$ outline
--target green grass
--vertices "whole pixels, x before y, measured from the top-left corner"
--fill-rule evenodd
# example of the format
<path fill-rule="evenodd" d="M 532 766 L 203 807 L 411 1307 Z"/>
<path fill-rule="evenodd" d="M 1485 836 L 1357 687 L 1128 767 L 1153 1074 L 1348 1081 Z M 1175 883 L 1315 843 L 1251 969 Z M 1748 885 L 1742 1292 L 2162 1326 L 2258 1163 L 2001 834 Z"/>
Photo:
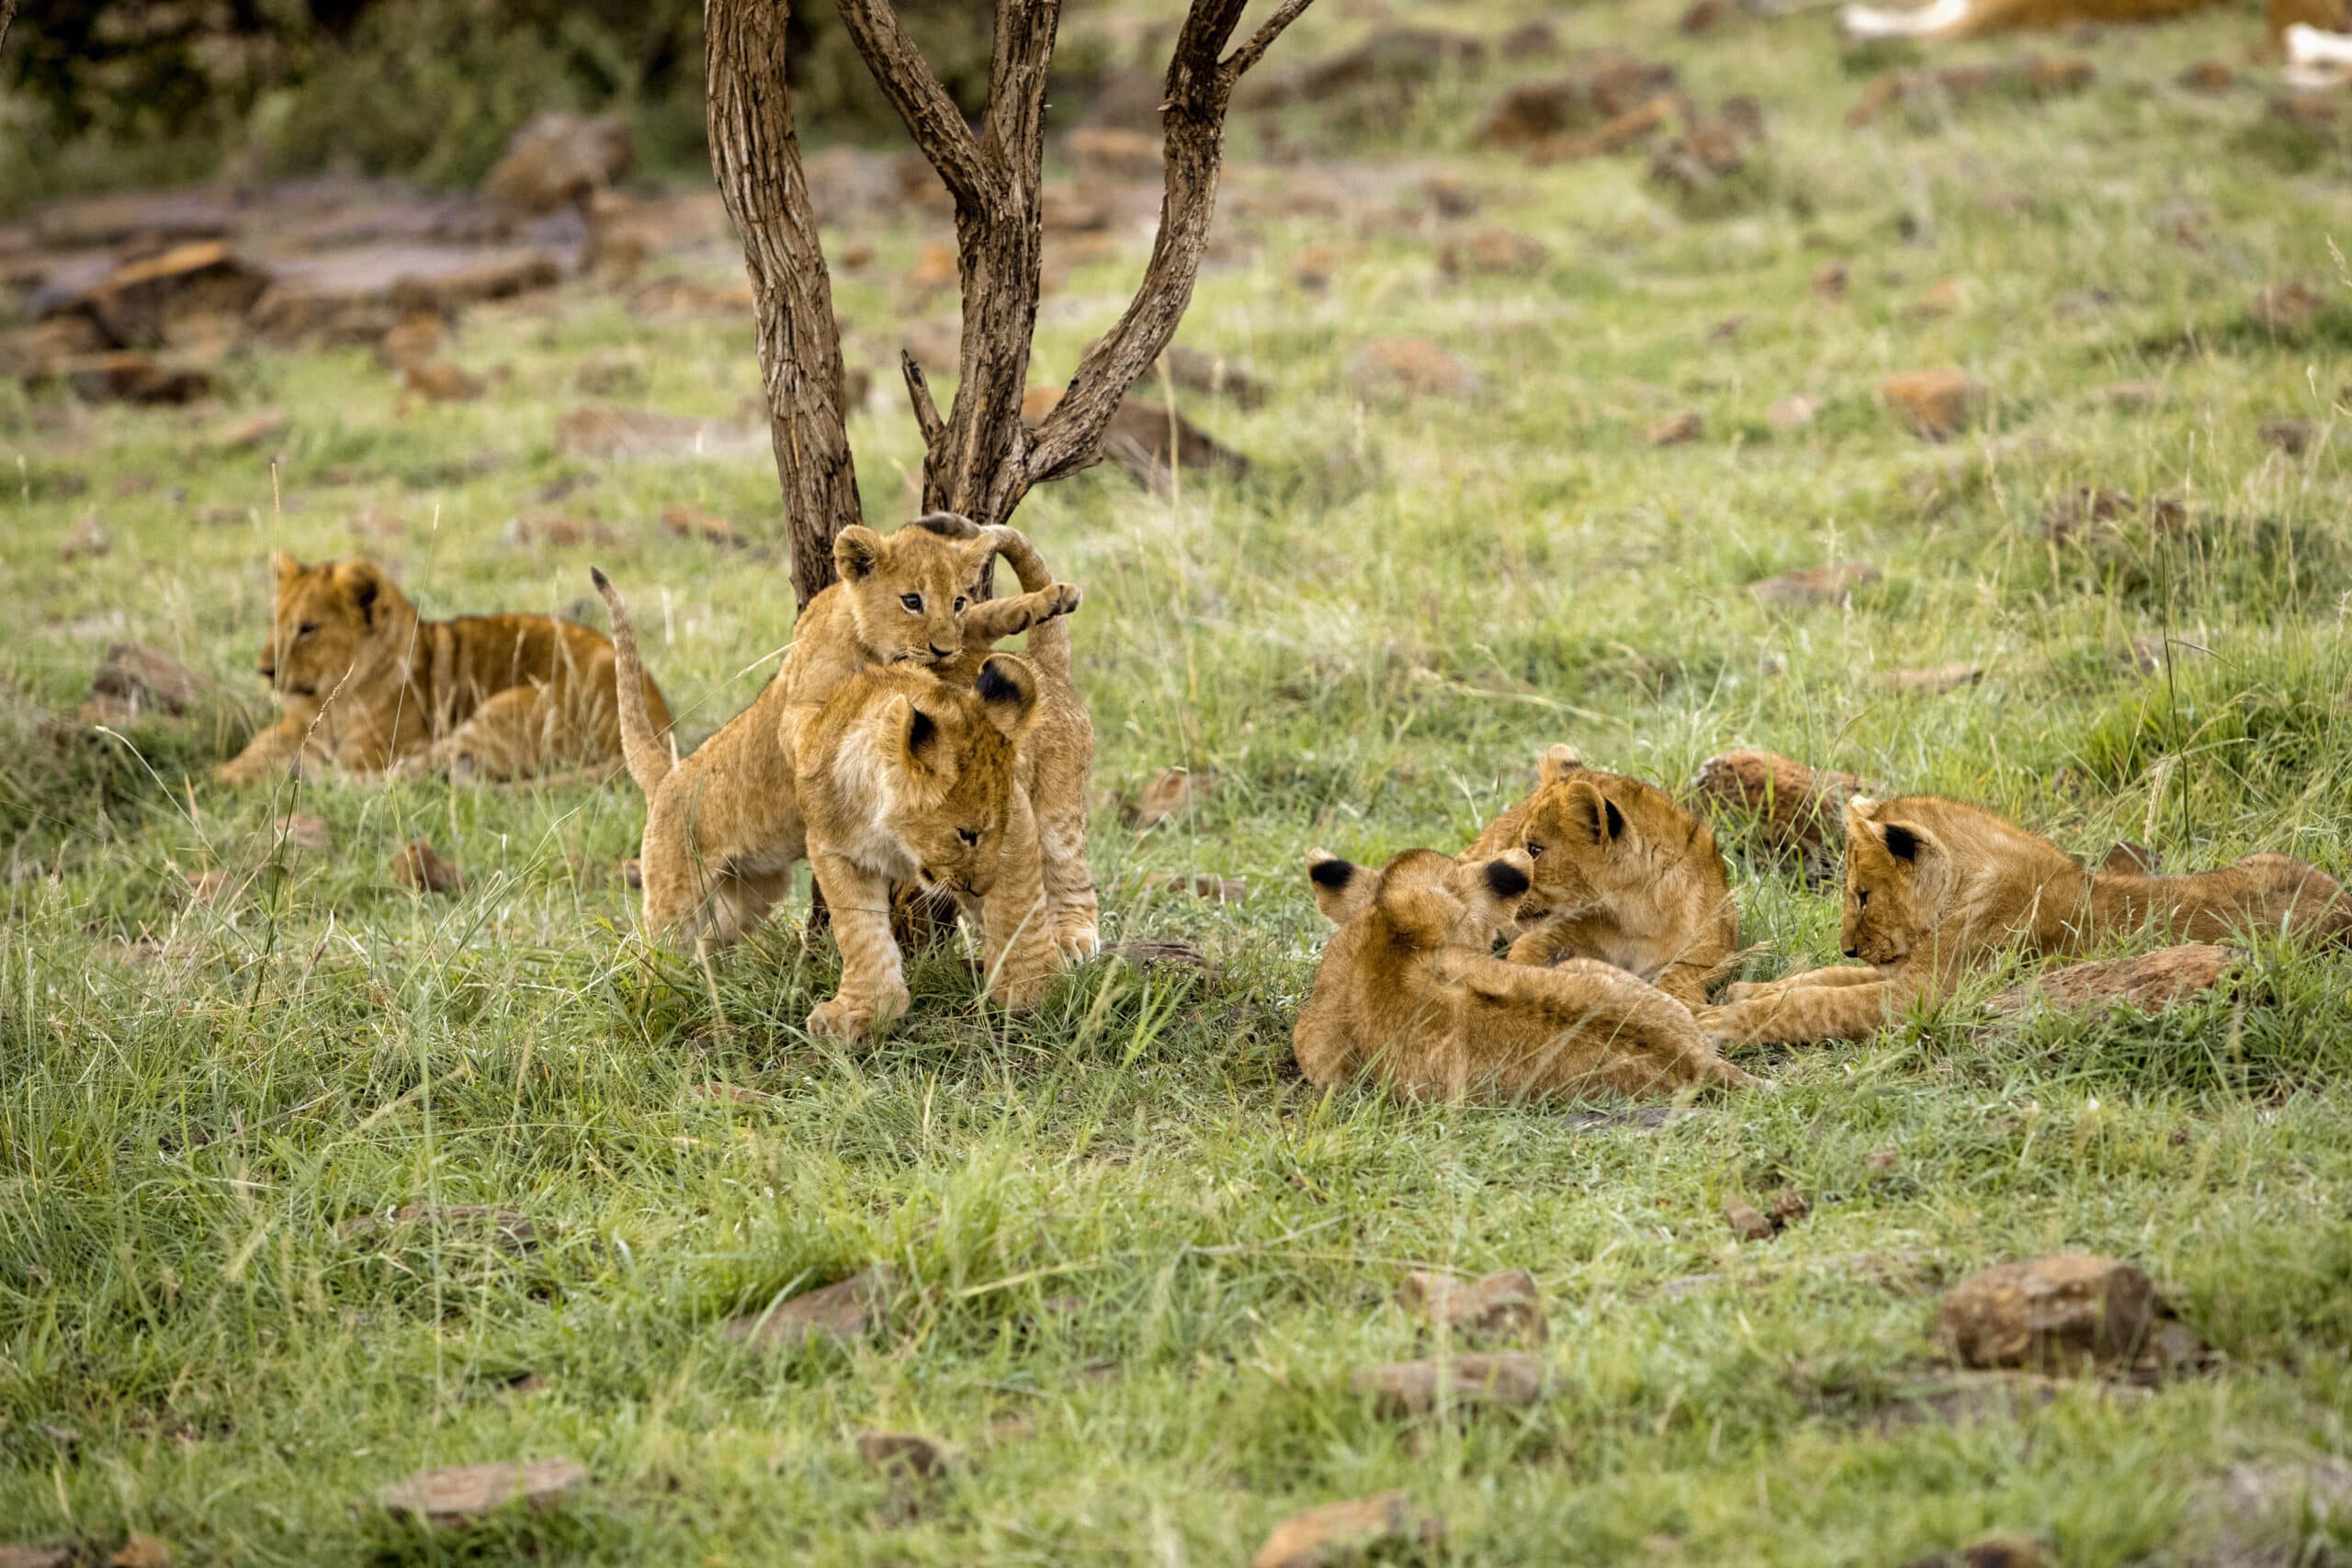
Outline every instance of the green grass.
<path fill-rule="evenodd" d="M 1467 145 L 1474 113 L 1519 62 L 1359 132 L 1290 118 L 1287 144 L 1365 162 L 1343 214 L 1280 196 L 1337 182 L 1250 162 L 1227 171 L 1229 264 L 1204 276 L 1182 338 L 1232 355 L 1275 389 L 1263 409 L 1186 408 L 1257 462 L 1250 480 L 1152 497 L 1102 470 L 1035 495 L 1020 520 L 1089 598 L 1073 626 L 1106 790 L 1181 763 L 1218 776 L 1194 819 L 1142 833 L 1099 807 L 1092 846 L 1113 937 L 1185 937 L 1222 963 L 1215 981 L 1089 966 L 1023 1021 L 991 1019 L 947 954 L 915 964 L 916 1009 L 890 1041 L 847 1049 L 802 1033 L 836 966 L 780 927 L 701 973 L 631 956 L 633 792 L 312 783 L 275 796 L 209 782 L 261 708 L 249 661 L 267 619 L 266 551 L 348 554 L 352 515 L 389 508 L 411 529 L 379 548 L 428 613 L 584 607 L 592 558 L 632 594 L 659 677 L 695 733 L 747 703 L 790 629 L 785 568 L 663 536 L 659 508 L 688 501 L 778 538 L 768 461 L 606 467 L 556 457 L 550 430 L 589 355 L 636 355 L 645 407 L 723 416 L 760 386 L 741 322 L 645 323 L 587 287 L 469 320 L 457 356 L 514 370 L 481 404 L 408 411 L 364 353 L 257 354 L 230 366 L 232 407 L 288 410 L 280 513 L 260 459 L 207 447 L 201 416 L 68 406 L 0 388 L 0 1542 L 166 1538 L 185 1562 L 1234 1562 L 1299 1507 L 1397 1485 L 1448 1521 L 1440 1562 L 1901 1562 L 2002 1529 L 2043 1535 L 2069 1565 L 2192 1561 L 2224 1523 L 2223 1472 L 2346 1452 L 2352 1396 L 2352 959 L 2268 948 L 2242 993 L 2154 1019 L 1983 1023 L 1973 1004 L 2010 976 L 1865 1043 L 1762 1055 L 1779 1087 L 1657 1130 L 1574 1130 L 1561 1107 L 1425 1107 L 1296 1080 L 1287 1034 L 1321 940 L 1300 856 L 1463 844 L 1551 743 L 1667 782 L 1738 743 L 2001 807 L 2086 853 L 2143 838 L 2178 866 L 2278 848 L 2349 873 L 2345 433 L 2297 460 L 2260 444 L 2263 419 L 2336 420 L 2343 335 L 2279 342 L 2243 322 L 2256 288 L 2291 276 L 2336 290 L 2343 155 L 2265 118 L 2263 73 L 2212 101 L 2172 86 L 2187 61 L 2242 58 L 2257 23 L 2237 10 L 2102 39 L 2086 94 L 1845 130 L 1864 79 L 1815 14 L 1681 39 L 1669 7 L 1599 3 L 1563 29 L 1676 60 L 1701 97 L 1756 94 L 1771 140 L 1731 211 L 1687 217 L 1632 158 L 1530 172 Z M 2063 1247 L 2137 1260 L 2225 1359 L 2213 1373 L 2136 1397 L 2078 1384 L 2049 1404 L 1961 1427 L 1893 1420 L 1934 1373 L 1932 1287 L 1985 1263 Z M 1396 1424 L 1346 1390 L 1351 1366 L 1417 1353 L 1394 1290 L 1408 1267 L 1532 1269 L 1551 1305 L 1553 1393 L 1530 1411 L 1463 1422 Z M 594 1476 L 571 1506 L 438 1540 L 389 1524 L 369 1494 L 420 1465 L 566 1453 Z M 888 1334 L 856 1350 L 746 1351 L 718 1320 L 880 1259 L 911 1281 Z M 1383 217 L 1430 165 L 1470 180 L 1492 220 L 1555 246 L 1544 277 L 1444 285 L 1425 220 Z M 107 640 L 164 648 L 224 683 L 213 712 L 107 736 L 65 726 Z M 1836 899 L 1733 840 L 1755 976 L 1832 956 Z M 1359 397 L 1343 367 L 1357 342 L 1393 330 L 1440 337 L 1487 376 L 1479 399 L 1405 406 Z M 874 267 L 836 280 L 854 358 L 885 381 L 920 233 L 883 228 Z M 1988 424 L 1935 448 L 1874 406 L 1883 374 L 1948 364 L 1992 389 Z M 1047 301 L 1035 380 L 1057 382 L 1119 307 L 1143 255 L 1136 237 Z M 345 1237 L 342 1222 L 408 1201 L 493 1203 L 531 1216 L 542 1245 L 510 1256 L 467 1232 Z M 2049 545 L 2046 509 L 2096 484 L 2187 501 L 2193 525 Z M 908 512 L 913 422 L 888 398 L 852 422 L 869 515 Z M 1849 610 L 1769 611 L 1744 592 L 1758 575 L 1841 558 L 1883 569 Z M 963 1448 L 957 1478 L 896 1492 L 855 1456 L 865 1427 L 919 1429 Z M 1734 1247 L 1720 1206 L 1792 1184 L 1814 1212 L 1770 1246 Z M 422 835 L 465 866 L 461 898 L 420 901 L 389 881 L 392 848 Z M 616 543 L 569 550 L 500 544 L 508 519 L 547 504 L 604 523 Z M 1891 695 L 1885 671 L 1980 660 L 1981 684 L 1935 699 Z M 1145 891 L 1153 872 L 1247 876 L 1244 907 Z M 2267 1527 L 2284 1562 L 2352 1543 L 2290 1509 Z M 331 854 L 276 851 L 267 824 L 291 806 L 331 823 Z M 118 541 L 103 560 L 60 561 L 62 531 L 95 509 Z M 1362 34 L 1338 15 L 1303 23 L 1269 70 Z M 1346 253 L 1327 294 L 1302 292 L 1288 259 L 1320 242 Z M 1701 443 L 1652 451 L 1643 427 L 1684 407 L 1706 418 Z M 1775 433 L 1763 410 L 1798 391 L 1826 401 L 1812 427 Z M 1433 26 L 1507 26 L 1499 5 L 1413 8 Z M 2134 638 L 2170 636 L 2180 657 L 2151 675 L 2119 656 Z M 2119 412 L 2102 387 L 2155 380 L 2155 408 Z M 1842 303 L 1808 288 L 1828 257 L 1851 264 Z M 1965 280 L 1959 310 L 1914 309 L 1943 276 Z M 187 884 L 219 867 L 241 891 L 207 906 Z"/>

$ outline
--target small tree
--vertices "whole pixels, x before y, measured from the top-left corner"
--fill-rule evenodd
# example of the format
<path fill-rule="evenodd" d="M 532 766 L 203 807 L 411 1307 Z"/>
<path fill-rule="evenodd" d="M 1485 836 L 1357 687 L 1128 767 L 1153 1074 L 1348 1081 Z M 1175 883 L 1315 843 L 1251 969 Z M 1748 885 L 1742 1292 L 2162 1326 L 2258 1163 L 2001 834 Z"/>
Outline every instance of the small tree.
<path fill-rule="evenodd" d="M 1164 184 L 1159 232 L 1140 286 L 1116 325 L 1086 353 L 1062 398 L 1033 432 L 1020 418 L 1041 283 L 1041 186 L 1047 74 L 1061 10 L 1060 0 L 996 0 L 989 100 L 977 128 L 965 119 L 886 0 L 835 0 L 862 59 L 955 199 L 962 315 L 957 390 L 944 418 L 911 353 L 900 355 L 907 388 L 923 439 L 922 507 L 957 511 L 984 525 L 1006 521 L 1031 488 L 1099 462 L 1103 433 L 1126 390 L 1164 351 L 1189 303 L 1214 214 L 1227 110 L 1237 83 L 1313 0 L 1280 0 L 1259 28 L 1227 52 L 1248 0 L 1191 0 L 1166 75 Z M 786 79 L 786 0 L 706 0 L 709 138 L 716 180 L 742 242 L 754 294 L 759 347 L 799 605 L 833 580 L 831 539 L 861 515 L 845 424 L 843 358 Z"/>

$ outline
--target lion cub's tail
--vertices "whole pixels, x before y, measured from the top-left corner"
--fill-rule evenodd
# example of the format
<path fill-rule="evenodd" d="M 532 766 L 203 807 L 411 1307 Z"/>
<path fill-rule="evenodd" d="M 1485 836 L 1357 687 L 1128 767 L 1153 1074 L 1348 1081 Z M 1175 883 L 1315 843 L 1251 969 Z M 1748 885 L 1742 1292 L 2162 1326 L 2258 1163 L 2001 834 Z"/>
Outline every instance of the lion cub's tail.
<path fill-rule="evenodd" d="M 1025 652 L 1028 659 L 1041 672 L 1069 683 L 1072 676 L 1069 615 L 1059 615 L 1034 626 L 1029 632 Z M 999 553 L 1011 564 L 1024 592 L 1036 592 L 1054 586 L 1054 576 L 1024 533 L 1009 525 L 1000 525 Z"/>
<path fill-rule="evenodd" d="M 629 773 L 640 790 L 650 796 L 675 764 L 652 721 L 645 695 L 645 677 L 633 627 L 625 602 L 605 574 L 592 566 L 591 575 L 611 615 L 616 658 L 617 715 L 624 755 Z"/>

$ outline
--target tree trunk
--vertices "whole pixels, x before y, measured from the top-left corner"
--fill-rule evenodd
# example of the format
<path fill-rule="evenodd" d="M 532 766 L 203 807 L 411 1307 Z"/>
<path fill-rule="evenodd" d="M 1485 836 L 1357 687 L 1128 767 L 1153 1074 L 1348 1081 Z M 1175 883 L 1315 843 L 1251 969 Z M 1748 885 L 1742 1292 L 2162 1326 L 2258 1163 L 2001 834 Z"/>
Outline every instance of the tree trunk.
<path fill-rule="evenodd" d="M 782 0 L 706 0 L 708 65 L 707 128 L 716 181 L 741 241 L 754 297 L 758 349 L 770 415 L 772 444 L 783 495 L 797 605 L 802 607 L 834 578 L 832 538 L 862 516 L 843 407 L 844 367 L 827 272 L 804 173 L 786 79 L 784 44 L 786 6 Z"/>

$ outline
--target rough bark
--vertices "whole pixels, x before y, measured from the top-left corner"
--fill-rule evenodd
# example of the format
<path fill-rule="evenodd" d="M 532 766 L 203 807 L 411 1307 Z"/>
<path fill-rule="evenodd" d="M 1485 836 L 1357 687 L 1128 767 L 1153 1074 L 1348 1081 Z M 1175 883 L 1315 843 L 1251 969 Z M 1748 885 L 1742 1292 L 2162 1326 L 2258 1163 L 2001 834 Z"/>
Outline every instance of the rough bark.
<path fill-rule="evenodd" d="M 17 7 L 17 0 L 0 0 L 0 48 L 5 48 L 6 39 Z"/>
<path fill-rule="evenodd" d="M 754 295 L 757 334 L 774 451 L 786 509 L 795 595 L 799 607 L 833 579 L 831 539 L 861 515 L 843 407 L 843 363 L 830 288 L 798 146 L 786 76 L 784 47 L 786 7 L 777 0 L 706 0 L 708 64 L 707 126 L 716 181 L 742 243 Z"/>

